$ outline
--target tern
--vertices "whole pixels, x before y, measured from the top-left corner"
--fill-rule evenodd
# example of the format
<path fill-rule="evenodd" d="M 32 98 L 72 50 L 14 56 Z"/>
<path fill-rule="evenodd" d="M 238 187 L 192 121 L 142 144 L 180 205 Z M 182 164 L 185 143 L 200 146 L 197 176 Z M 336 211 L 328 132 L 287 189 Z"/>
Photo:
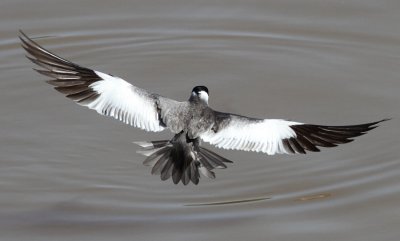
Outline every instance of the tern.
<path fill-rule="evenodd" d="M 340 144 L 351 142 L 353 138 L 364 134 L 368 131 L 377 127 L 377 124 L 388 119 L 368 123 L 355 125 L 337 126 L 315 125 L 281 119 L 262 119 L 221 112 L 214 110 L 208 105 L 209 91 L 206 86 L 197 86 L 193 88 L 187 101 L 177 101 L 148 91 L 132 84 L 119 77 L 81 66 L 58 56 L 38 44 L 20 30 L 21 45 L 27 52 L 26 57 L 39 67 L 36 71 L 52 79 L 46 82 L 54 86 L 56 90 L 80 105 L 95 110 L 99 114 L 112 117 L 127 124 L 147 131 L 158 132 L 168 129 L 175 135 L 169 140 L 135 142 L 143 148 L 140 152 L 147 156 L 143 164 L 152 167 L 151 174 L 160 175 L 162 181 L 172 178 L 174 184 L 181 182 L 185 185 L 191 182 L 197 185 L 201 174 L 210 178 L 215 178 L 215 168 L 227 168 L 226 163 L 233 162 L 216 153 L 201 146 L 201 140 L 219 148 L 246 151 L 261 152 L 269 155 L 280 154 L 290 154 L 312 152 L 320 152 L 319 147 L 334 147 Z"/>

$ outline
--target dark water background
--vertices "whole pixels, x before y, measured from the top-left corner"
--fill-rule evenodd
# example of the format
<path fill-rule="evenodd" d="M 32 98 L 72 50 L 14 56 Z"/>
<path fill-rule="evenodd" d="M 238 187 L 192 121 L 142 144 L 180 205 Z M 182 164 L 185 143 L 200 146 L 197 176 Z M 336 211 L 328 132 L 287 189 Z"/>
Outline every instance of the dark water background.
<path fill-rule="evenodd" d="M 130 240 L 148 241 L 289 240 L 397 241 L 400 236 L 400 130 L 400 2 L 396 0 L 276 0 L 134 1 L 1 0 L 0 9 L 0 240 L 30 241 L 57 240 Z M 298 121 L 321 124 L 355 124 L 390 117 L 394 119 L 352 143 L 311 155 L 274 156 L 234 151 L 216 150 L 236 162 L 227 169 L 218 171 L 216 180 L 202 179 L 199 186 L 176 186 L 151 175 L 148 167 L 142 166 L 143 157 L 135 153 L 138 148 L 131 141 L 171 138 L 171 133 L 156 134 L 143 132 L 75 105 L 43 82 L 44 78 L 31 70 L 33 65 L 25 59 L 17 37 L 17 29 L 22 29 L 53 51 L 80 64 L 123 77 L 136 85 L 175 99 L 185 100 L 194 85 L 204 84 L 210 88 L 210 105 L 218 110 L 269 118 L 286 118 Z"/>

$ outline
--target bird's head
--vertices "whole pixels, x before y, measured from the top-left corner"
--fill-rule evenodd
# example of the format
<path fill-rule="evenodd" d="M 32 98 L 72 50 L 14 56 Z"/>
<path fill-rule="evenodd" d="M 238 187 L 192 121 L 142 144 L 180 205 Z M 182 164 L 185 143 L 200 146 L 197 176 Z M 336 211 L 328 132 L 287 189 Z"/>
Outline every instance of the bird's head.
<path fill-rule="evenodd" d="M 204 86 L 197 86 L 193 88 L 191 95 L 189 100 L 194 101 L 196 101 L 205 102 L 203 103 L 208 104 L 208 100 L 209 94 L 208 88 Z"/>

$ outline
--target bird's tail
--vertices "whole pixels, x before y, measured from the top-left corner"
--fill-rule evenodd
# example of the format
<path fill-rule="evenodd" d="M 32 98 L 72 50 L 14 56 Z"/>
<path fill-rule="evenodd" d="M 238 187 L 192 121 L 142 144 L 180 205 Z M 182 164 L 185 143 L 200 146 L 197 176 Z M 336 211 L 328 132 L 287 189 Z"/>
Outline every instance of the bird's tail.
<path fill-rule="evenodd" d="M 147 156 L 143 163 L 146 166 L 152 166 L 151 174 L 160 176 L 163 181 L 172 177 L 174 184 L 178 184 L 181 180 L 184 185 L 187 185 L 190 181 L 196 185 L 199 183 L 200 173 L 205 176 L 211 178 L 215 178 L 215 174 L 212 170 L 216 168 L 225 168 L 227 167 L 225 163 L 231 163 L 233 162 L 207 149 L 201 147 L 195 144 L 182 144 L 181 142 L 172 140 L 166 140 L 143 142 L 133 142 L 144 148 L 137 152 Z"/>

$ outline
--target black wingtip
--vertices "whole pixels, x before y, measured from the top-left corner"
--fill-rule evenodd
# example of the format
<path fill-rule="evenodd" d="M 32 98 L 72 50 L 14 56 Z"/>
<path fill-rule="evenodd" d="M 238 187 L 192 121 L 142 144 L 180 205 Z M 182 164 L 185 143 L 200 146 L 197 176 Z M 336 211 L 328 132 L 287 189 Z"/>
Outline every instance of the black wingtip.
<path fill-rule="evenodd" d="M 301 153 L 305 155 L 306 151 L 318 152 L 320 151 L 316 146 L 327 147 L 334 147 L 340 144 L 352 142 L 354 137 L 357 137 L 365 134 L 369 131 L 378 127 L 378 124 L 382 122 L 388 121 L 392 118 L 386 118 L 381 120 L 373 122 L 362 124 L 353 125 L 335 126 L 328 126 L 307 124 L 295 125 L 291 126 L 291 127 L 298 137 L 284 140 L 284 144 L 289 153 Z"/>
<path fill-rule="evenodd" d="M 394 118 L 389 117 L 391 118 L 385 118 L 381 120 L 376 122 L 376 124 L 383 122 L 392 120 Z"/>
<path fill-rule="evenodd" d="M 27 34 L 20 29 L 19 28 L 19 33 L 18 37 L 21 41 L 23 44 L 27 45 L 27 41 L 32 42 L 36 44 Z"/>
<path fill-rule="evenodd" d="M 27 36 L 23 31 L 22 29 L 18 29 L 20 39 L 21 37 L 21 35 L 25 37 Z"/>

